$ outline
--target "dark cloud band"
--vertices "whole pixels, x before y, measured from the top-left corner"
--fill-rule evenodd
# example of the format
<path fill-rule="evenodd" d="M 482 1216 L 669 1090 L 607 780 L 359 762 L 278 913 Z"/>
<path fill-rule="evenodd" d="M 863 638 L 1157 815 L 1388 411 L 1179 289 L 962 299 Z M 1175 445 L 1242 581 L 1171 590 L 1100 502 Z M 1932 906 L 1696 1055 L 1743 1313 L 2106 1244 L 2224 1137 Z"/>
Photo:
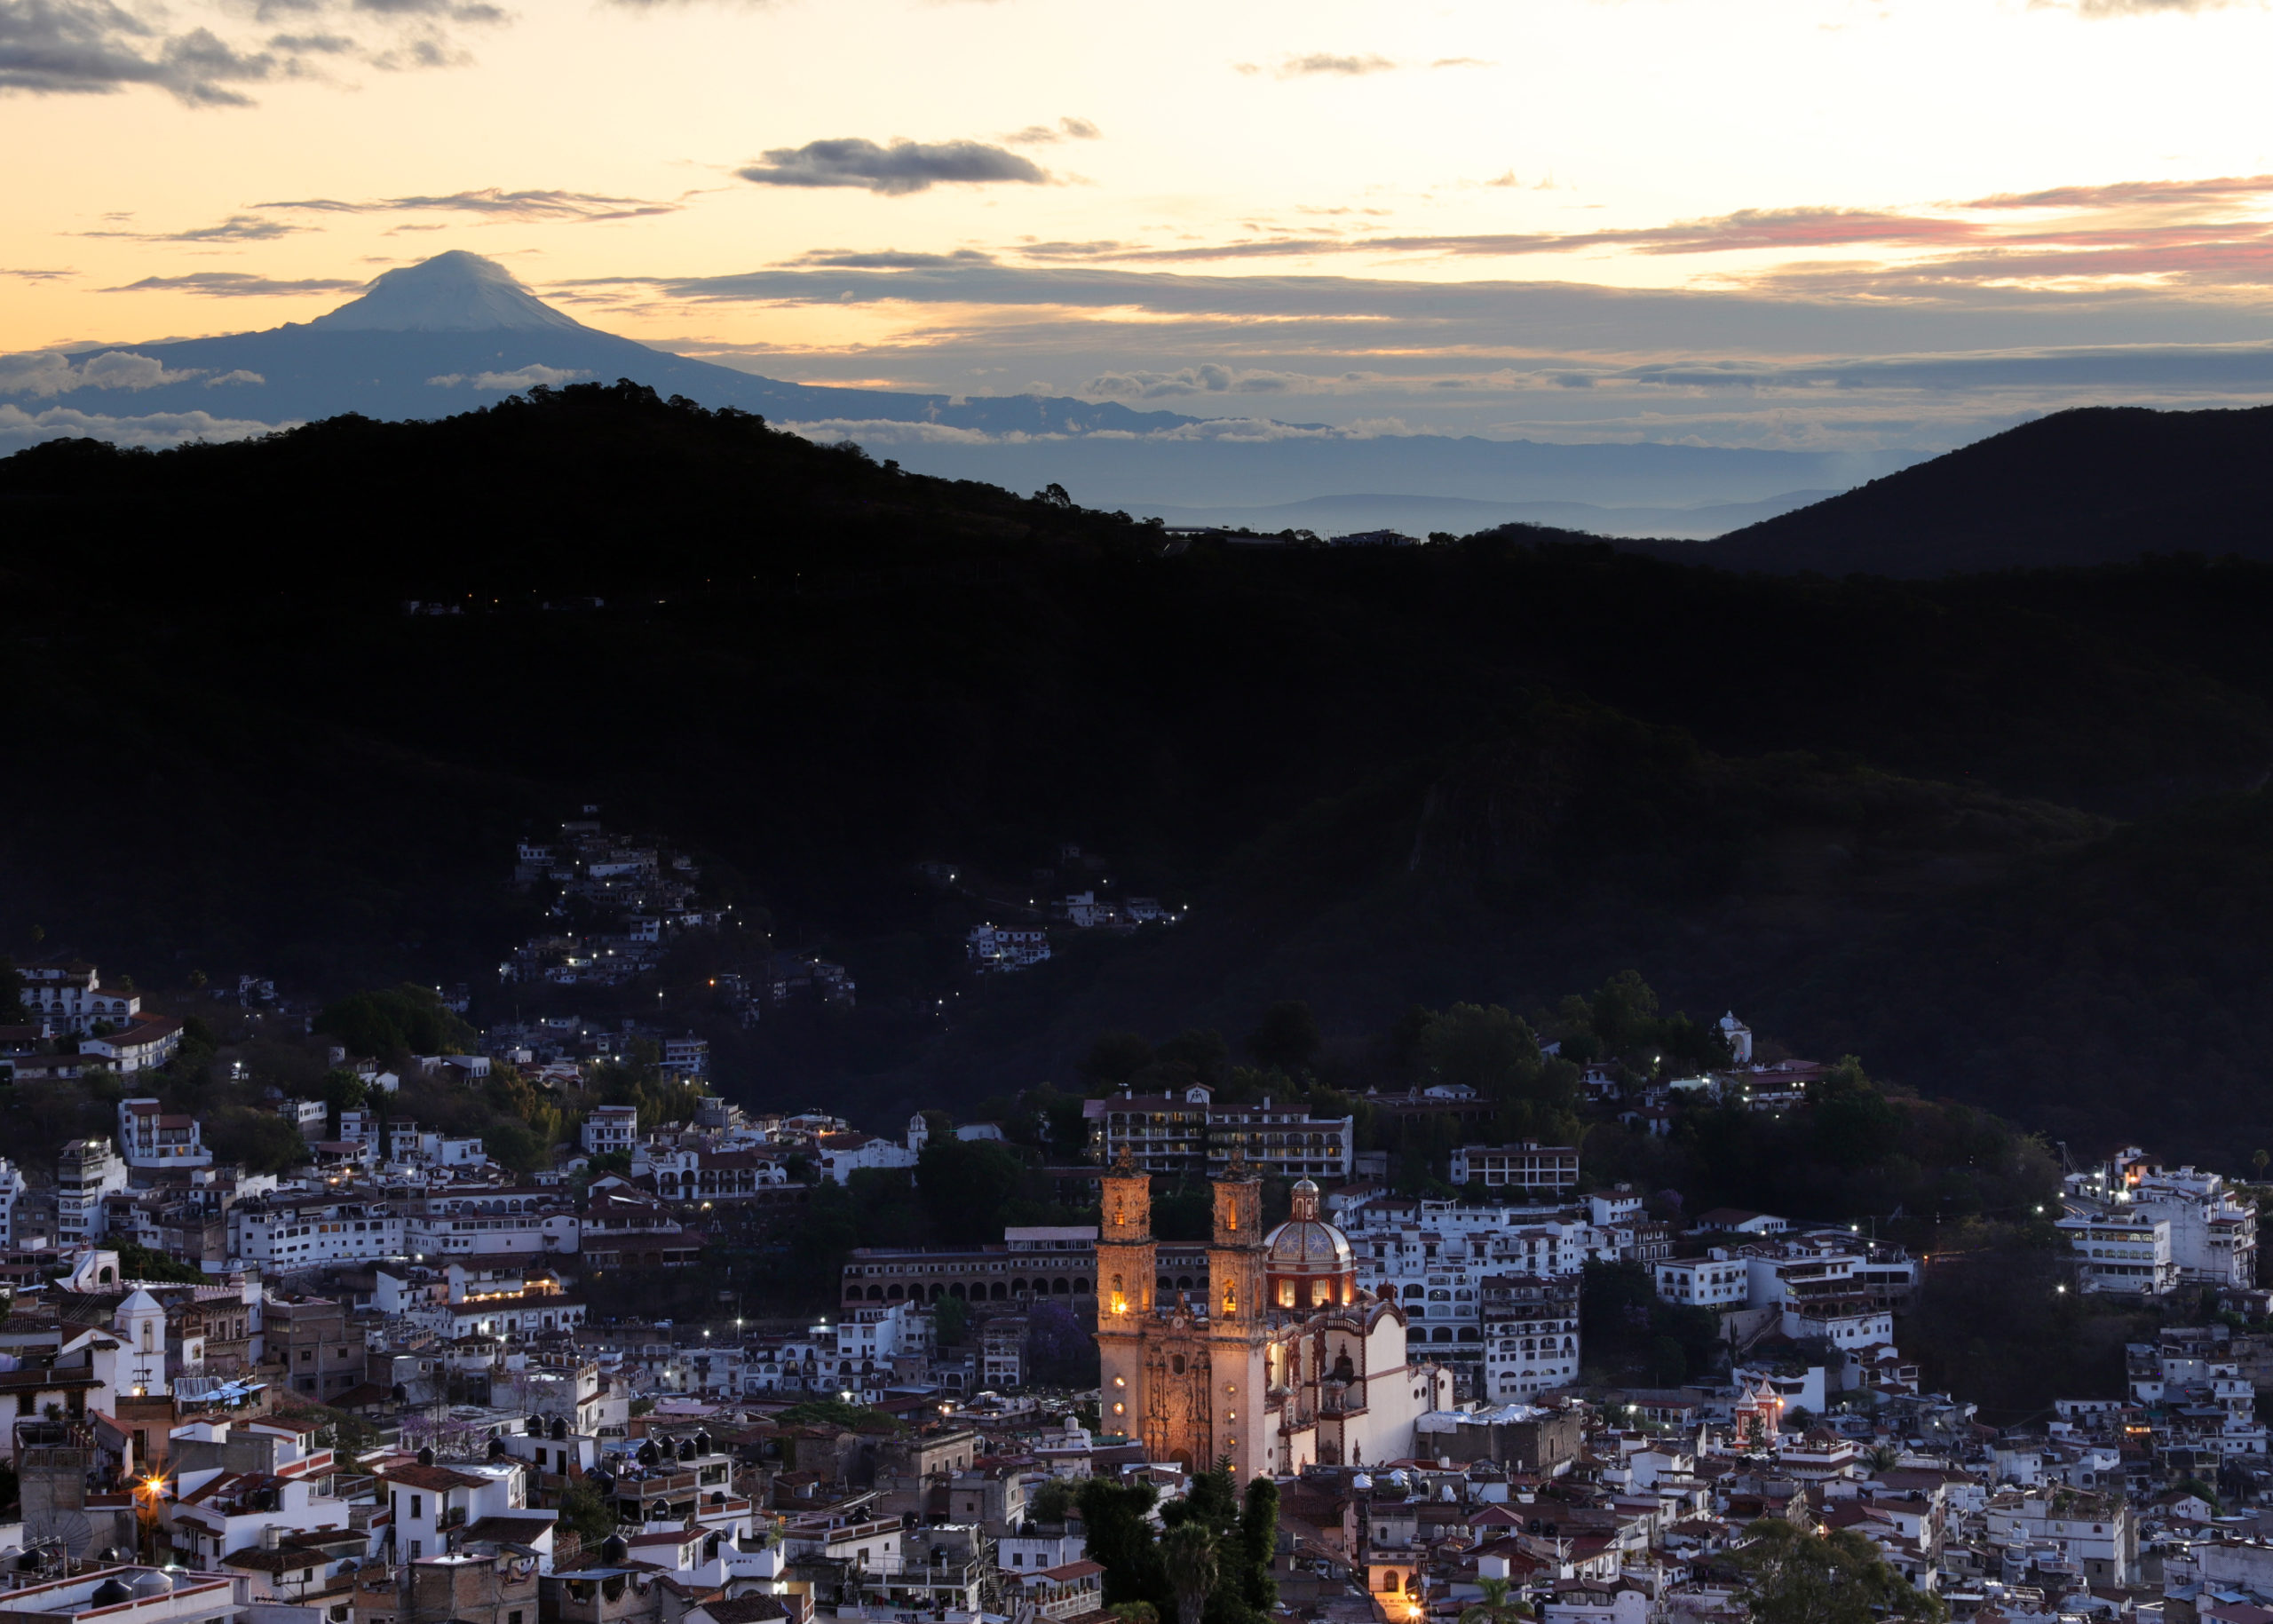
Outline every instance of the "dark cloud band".
<path fill-rule="evenodd" d="M 1004 147 L 968 140 L 925 144 L 899 139 L 885 146 L 862 137 L 815 140 L 800 147 L 769 150 L 761 161 L 736 171 L 741 178 L 756 184 L 793 187 L 857 187 L 884 195 L 908 195 L 936 185 L 1047 184 L 1050 176 L 1030 160 Z"/>

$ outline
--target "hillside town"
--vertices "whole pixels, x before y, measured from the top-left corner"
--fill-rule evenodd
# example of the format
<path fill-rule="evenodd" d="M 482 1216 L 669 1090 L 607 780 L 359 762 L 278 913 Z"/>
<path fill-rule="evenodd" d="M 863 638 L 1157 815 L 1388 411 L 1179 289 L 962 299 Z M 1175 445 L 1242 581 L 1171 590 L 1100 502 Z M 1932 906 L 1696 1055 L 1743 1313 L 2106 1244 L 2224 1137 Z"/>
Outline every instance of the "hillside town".
<path fill-rule="evenodd" d="M 278 1096 L 266 1108 L 305 1142 L 289 1170 L 257 1172 L 215 1153 L 202 1120 L 134 1087 L 172 1058 L 186 1029 L 85 964 L 22 970 L 30 1027 L 0 1030 L 15 1081 L 116 1087 L 114 1131 L 69 1139 L 51 1170 L 0 1159 L 0 1392 L 14 1394 L 10 1457 L 20 1504 L 0 1612 L 247 1624 L 758 1624 L 767 1620 L 1102 1620 L 1133 1592 L 1123 1534 L 1090 1551 L 1091 1517 L 1134 1502 L 1164 1534 L 1221 1479 L 1276 1485 L 1265 1565 L 1274 1617 L 1409 1624 L 1519 1606 L 1552 1624 L 1638 1624 L 1746 1617 L 1775 1528 L 1821 1534 L 1894 1575 L 1919 1608 L 1965 1620 L 2260 1624 L 2273 1614 L 2273 1455 L 2258 1406 L 2273 1376 L 2253 1198 L 2217 1173 L 2163 1166 L 2136 1146 L 2065 1176 L 2055 1215 L 2066 1292 L 2206 1311 L 2123 1350 L 2127 1390 L 2061 1397 L 2047 1412 L 1995 1427 L 1964 1393 L 1929 1390 L 1900 1332 L 1934 1262 L 1850 1224 L 1724 1207 L 1689 1214 L 1675 1192 L 1589 1179 L 1578 1145 L 1465 1138 L 1485 1116 L 1459 1083 L 1366 1097 L 1365 1111 L 1446 1135 L 1449 1191 L 1403 1192 L 1354 1123 L 1295 1098 L 1220 1100 L 1209 1084 L 1102 1089 L 1080 1103 L 1083 1154 L 1040 1172 L 1089 1223 L 1010 1224 L 975 1244 L 851 1247 L 828 1312 L 788 1313 L 715 1265 L 718 1237 L 774 1224 L 826 1192 L 917 1178 L 934 1141 L 1002 1145 L 1004 1125 L 923 1113 L 878 1134 L 824 1111 L 753 1111 L 713 1090 L 693 1039 L 662 1061 L 683 1115 L 588 1101 L 546 1166 L 514 1170 L 479 1137 L 405 1119 L 405 1084 L 471 1090 L 498 1073 L 574 1083 L 591 1057 L 535 1027 L 491 1031 L 476 1051 L 410 1057 L 415 1076 L 332 1049 L 366 1104 Z M 1590 1109 L 1645 1137 L 1696 1101 L 1769 1113 L 1806 1099 L 1825 1067 L 1761 1058 L 1733 1013 L 1715 1028 L 1730 1066 L 1651 1082 L 1597 1064 L 1584 1071 Z M 1710 1373 L 1655 1387 L 1600 1379 L 1584 1305 L 1606 1271 L 1710 1330 Z M 699 1318 L 595 1314 L 598 1288 L 623 1279 L 715 1285 Z M 1203 1200 L 1202 1233 L 1169 1237 L 1162 1192 Z"/>

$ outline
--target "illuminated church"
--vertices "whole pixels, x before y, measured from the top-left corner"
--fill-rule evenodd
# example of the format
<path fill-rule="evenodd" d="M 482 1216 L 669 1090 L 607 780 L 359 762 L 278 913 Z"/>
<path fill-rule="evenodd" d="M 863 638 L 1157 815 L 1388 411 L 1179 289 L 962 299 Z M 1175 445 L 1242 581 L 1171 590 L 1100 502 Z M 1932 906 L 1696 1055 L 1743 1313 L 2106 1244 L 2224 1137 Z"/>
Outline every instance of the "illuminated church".
<path fill-rule="evenodd" d="M 1097 1266 L 1104 1428 L 1143 1441 L 1150 1458 L 1204 1468 L 1227 1455 L 1237 1478 L 1295 1472 L 1311 1462 L 1367 1464 L 1411 1457 L 1418 1416 L 1453 1405 L 1453 1374 L 1442 1367 L 1409 1359 L 1404 1309 L 1358 1287 L 1349 1240 L 1319 1216 L 1319 1189 L 1306 1178 L 1294 1186 L 1291 1219 L 1265 1235 L 1261 1229 L 1260 1182 L 1238 1161 L 1215 1183 L 1207 1290 L 1195 1301 L 1159 1277 L 1150 1222 L 1150 1182 L 1125 1152 L 1105 1176 Z"/>

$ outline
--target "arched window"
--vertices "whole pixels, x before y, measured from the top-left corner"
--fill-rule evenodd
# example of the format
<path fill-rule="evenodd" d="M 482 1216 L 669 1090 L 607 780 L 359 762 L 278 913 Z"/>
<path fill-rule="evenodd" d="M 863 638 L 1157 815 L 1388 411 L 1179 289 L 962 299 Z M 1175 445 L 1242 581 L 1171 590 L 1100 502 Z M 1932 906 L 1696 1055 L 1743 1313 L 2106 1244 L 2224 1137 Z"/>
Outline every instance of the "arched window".
<path fill-rule="evenodd" d="M 1008 1291 L 1004 1283 L 998 1281 L 992 1284 L 989 1295 L 990 1300 L 1000 1301 L 1007 1300 Z"/>
<path fill-rule="evenodd" d="M 1180 1354 L 1171 1356 L 1171 1369 L 1173 1374 L 1180 1375 L 1185 1374 L 1186 1365 L 1185 1356 Z"/>
<path fill-rule="evenodd" d="M 901 1285 L 895 1283 L 889 1287 L 887 1294 L 888 1300 L 901 1300 L 904 1295 L 904 1290 Z"/>
<path fill-rule="evenodd" d="M 1312 1282 L 1311 1302 L 1313 1306 L 1329 1305 L 1334 1300 L 1334 1287 L 1332 1280 L 1319 1279 Z"/>
<path fill-rule="evenodd" d="M 1076 1277 L 1073 1283 L 1073 1295 L 1087 1295 L 1090 1289 L 1090 1284 L 1086 1277 Z"/>
<path fill-rule="evenodd" d="M 1224 1287 L 1223 1298 L 1223 1309 L 1226 1315 L 1235 1314 L 1239 1311 L 1236 1287 L 1235 1284 L 1227 1282 Z"/>
<path fill-rule="evenodd" d="M 1424 1287 L 1417 1284 L 1410 1284 L 1404 1288 L 1404 1295 L 1406 1300 L 1418 1300 L 1425 1298 L 1427 1294 Z"/>
<path fill-rule="evenodd" d="M 883 1289 L 881 1286 L 871 1285 L 867 1289 L 867 1296 L 869 1301 L 882 1301 L 884 1295 Z"/>

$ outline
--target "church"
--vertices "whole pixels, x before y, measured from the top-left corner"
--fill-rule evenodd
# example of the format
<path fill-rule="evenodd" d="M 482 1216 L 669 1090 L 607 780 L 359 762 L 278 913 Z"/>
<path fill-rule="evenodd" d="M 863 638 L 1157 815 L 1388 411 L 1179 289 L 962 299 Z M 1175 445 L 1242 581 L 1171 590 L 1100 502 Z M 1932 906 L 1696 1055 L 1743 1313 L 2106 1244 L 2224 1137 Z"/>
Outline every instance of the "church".
<path fill-rule="evenodd" d="M 1157 1271 L 1157 1245 L 1150 1232 L 1150 1180 L 1124 1151 L 1104 1177 L 1097 1266 L 1103 1430 L 1142 1441 L 1151 1458 L 1204 1469 L 1226 1457 L 1237 1479 L 1295 1473 L 1309 1463 L 1366 1465 L 1411 1457 L 1418 1417 L 1453 1406 L 1453 1373 L 1408 1355 L 1406 1315 L 1398 1303 L 1360 1288 L 1348 1239 L 1319 1216 L 1319 1190 L 1307 1178 L 1294 1185 L 1290 1220 L 1263 1233 L 1260 1181 L 1237 1159 L 1212 1185 L 1213 1217 L 1205 1292 L 1179 1294 Z"/>

